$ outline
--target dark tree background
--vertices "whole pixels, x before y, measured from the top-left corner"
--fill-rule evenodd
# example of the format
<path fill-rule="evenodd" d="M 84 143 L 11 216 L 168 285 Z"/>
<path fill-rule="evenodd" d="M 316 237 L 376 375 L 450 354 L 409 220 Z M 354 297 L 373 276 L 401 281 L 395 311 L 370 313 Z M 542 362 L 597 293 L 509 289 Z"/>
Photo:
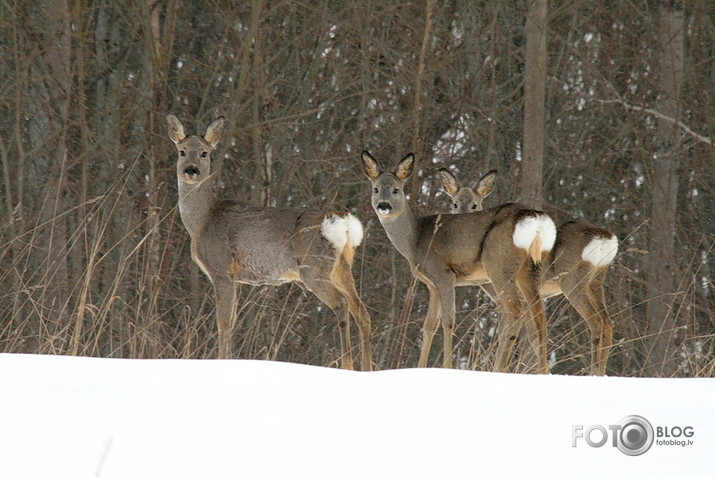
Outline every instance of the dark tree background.
<path fill-rule="evenodd" d="M 382 368 L 416 365 L 427 294 L 420 285 L 414 291 L 406 262 L 393 250 L 369 206 L 369 184 L 362 174 L 359 153 L 367 148 L 388 167 L 411 150 L 417 154 L 419 171 L 411 186 L 413 205 L 426 212 L 447 210 L 449 202 L 439 190 L 438 167 L 449 167 L 466 183 L 497 167 L 500 181 L 488 204 L 519 200 L 523 192 L 537 190 L 544 207 L 559 223 L 575 216 L 615 232 L 622 245 L 607 280 L 607 299 L 617 338 L 607 373 L 626 376 L 715 376 L 714 202 L 715 166 L 715 3 L 706 0 L 687 2 L 548 2 L 545 19 L 531 17 L 547 0 L 491 2 L 317 1 L 190 2 L 142 0 L 11 0 L 0 4 L 0 351 L 153 358 L 216 356 L 216 333 L 210 284 L 189 257 L 188 238 L 176 211 L 175 149 L 167 137 L 164 116 L 172 110 L 196 133 L 220 113 L 228 118 L 228 135 L 215 156 L 221 179 L 217 194 L 251 204 L 347 209 L 362 218 L 367 231 L 354 271 L 363 298 L 372 312 L 376 366 Z M 335 317 L 299 285 L 275 288 L 242 288 L 234 347 L 237 356 L 335 366 L 339 348 Z M 498 310 L 474 289 L 459 289 L 456 359 L 465 368 L 490 369 Z M 589 361 L 588 328 L 563 298 L 548 301 L 551 371 L 581 375 Z M 543 55 L 541 74 L 527 74 L 529 55 Z M 545 37 L 545 52 L 529 38 Z M 530 370 L 525 350 L 520 370 Z"/>

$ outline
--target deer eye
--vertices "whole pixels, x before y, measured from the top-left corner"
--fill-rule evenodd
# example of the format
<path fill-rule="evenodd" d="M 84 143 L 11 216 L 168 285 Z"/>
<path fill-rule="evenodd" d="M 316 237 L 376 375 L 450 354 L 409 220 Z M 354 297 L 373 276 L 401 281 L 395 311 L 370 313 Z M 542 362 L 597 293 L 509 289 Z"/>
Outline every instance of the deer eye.
<path fill-rule="evenodd" d="M 186 151 L 184 150 L 180 150 L 179 153 L 181 157 L 185 157 L 186 155 Z"/>
<path fill-rule="evenodd" d="M 373 190 L 374 193 L 377 194 L 379 193 L 379 190 L 376 186 Z"/>
<path fill-rule="evenodd" d="M 393 195 L 397 195 L 399 193 L 399 189 L 396 188 L 392 190 L 392 193 Z"/>
<path fill-rule="evenodd" d="M 477 205 L 475 204 L 473 204 L 471 208 L 472 210 L 476 210 L 477 209 Z"/>
<path fill-rule="evenodd" d="M 202 159 L 203 158 L 206 158 L 208 156 L 208 152 L 207 151 L 203 151 L 201 154 Z"/>
<path fill-rule="evenodd" d="M 456 209 L 458 208 L 458 204 L 457 203 L 453 203 L 453 208 Z"/>

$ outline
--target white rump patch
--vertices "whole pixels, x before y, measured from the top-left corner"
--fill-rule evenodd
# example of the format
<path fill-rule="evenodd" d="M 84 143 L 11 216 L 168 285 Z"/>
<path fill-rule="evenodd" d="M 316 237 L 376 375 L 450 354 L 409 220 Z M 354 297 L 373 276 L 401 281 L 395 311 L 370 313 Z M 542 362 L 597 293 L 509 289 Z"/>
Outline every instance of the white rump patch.
<path fill-rule="evenodd" d="M 321 233 L 333 246 L 336 250 L 342 250 L 347 243 L 352 248 L 356 248 L 361 244 L 363 237 L 363 227 L 361 223 L 357 218 L 350 214 L 342 215 L 330 214 L 325 217 L 321 226 Z"/>
<path fill-rule="evenodd" d="M 529 251 L 532 243 L 537 237 L 540 237 L 540 252 L 547 252 L 552 249 L 556 238 L 556 228 L 552 219 L 547 214 L 539 214 L 525 217 L 517 222 L 513 237 L 513 242 L 515 246 L 524 250 Z"/>
<path fill-rule="evenodd" d="M 609 265 L 614 259 L 618 250 L 618 242 L 617 237 L 613 236 L 610 238 L 595 237 L 583 250 L 581 256 L 583 260 L 592 264 L 596 267 L 604 267 Z"/>

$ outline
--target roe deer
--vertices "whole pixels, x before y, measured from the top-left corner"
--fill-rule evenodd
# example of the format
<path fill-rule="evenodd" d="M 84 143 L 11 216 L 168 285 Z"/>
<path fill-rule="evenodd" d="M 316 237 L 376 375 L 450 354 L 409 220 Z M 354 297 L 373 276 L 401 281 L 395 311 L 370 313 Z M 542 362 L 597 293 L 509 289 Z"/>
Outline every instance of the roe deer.
<path fill-rule="evenodd" d="M 364 169 L 372 184 L 372 205 L 391 243 L 408 261 L 413 275 L 428 287 L 430 299 L 424 327 L 419 366 L 426 366 L 433 337 L 441 318 L 444 340 L 443 367 L 452 367 L 452 335 L 455 322 L 455 286 L 474 286 L 491 282 L 506 313 L 507 325 L 500 333 L 495 366 L 496 371 L 505 371 L 508 366 L 517 332 L 521 327 L 521 320 L 531 317 L 535 331 L 531 337 L 531 344 L 539 359 L 539 372 L 548 373 L 546 346 L 546 320 L 542 302 L 538 296 L 538 276 L 534 271 L 552 248 L 555 239 L 556 229 L 550 217 L 544 213 L 519 204 L 507 204 L 474 214 L 415 216 L 410 209 L 404 190 L 405 183 L 414 168 L 414 154 L 409 154 L 400 161 L 393 172 L 384 172 L 369 152 L 363 151 L 362 158 Z"/>
<path fill-rule="evenodd" d="M 597 375 L 605 375 L 608 358 L 612 344 L 612 330 L 611 321 L 606 308 L 603 286 L 608 268 L 618 251 L 618 241 L 615 235 L 608 231 L 581 221 L 569 221 L 558 227 L 554 248 L 542 267 L 540 297 L 545 298 L 563 294 L 586 322 L 591 334 L 591 362 L 590 373 Z M 452 213 L 466 211 L 473 203 L 469 193 L 471 189 L 460 187 L 458 180 L 444 167 L 440 172 L 443 188 L 453 201 Z M 482 288 L 494 299 L 495 290 L 487 285 Z"/>
<path fill-rule="evenodd" d="M 235 320 L 236 284 L 277 285 L 292 281 L 301 282 L 338 316 L 342 366 L 350 370 L 353 366 L 350 339 L 350 314 L 355 319 L 361 334 L 361 370 L 370 370 L 372 366 L 370 341 L 371 320 L 366 308 L 358 295 L 352 274 L 352 266 L 355 250 L 363 239 L 363 230 L 360 221 L 349 213 L 316 211 L 293 208 L 243 207 L 234 201 L 216 199 L 212 192 L 211 155 L 223 135 L 224 119 L 219 118 L 209 125 L 204 136 L 187 136 L 184 126 L 176 116 L 170 113 L 167 117 L 169 138 L 175 143 L 178 153 L 177 169 L 180 217 L 191 238 L 191 253 L 193 259 L 212 282 L 215 292 L 220 358 L 231 358 L 231 333 Z"/>
<path fill-rule="evenodd" d="M 446 168 L 441 168 L 439 171 L 443 188 L 453 201 L 451 213 L 466 213 L 484 210 L 482 204 L 484 199 L 492 192 L 497 176 L 497 170 L 493 169 L 480 178 L 475 188 L 463 187 L 456 178 Z"/>

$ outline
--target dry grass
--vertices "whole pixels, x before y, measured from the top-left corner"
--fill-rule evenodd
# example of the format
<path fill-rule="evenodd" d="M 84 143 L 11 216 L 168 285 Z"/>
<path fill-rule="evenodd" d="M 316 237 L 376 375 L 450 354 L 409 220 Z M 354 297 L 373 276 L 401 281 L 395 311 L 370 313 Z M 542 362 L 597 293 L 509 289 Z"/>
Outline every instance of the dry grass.
<path fill-rule="evenodd" d="M 128 358 L 215 358 L 217 338 L 211 286 L 188 257 L 188 237 L 166 192 L 152 227 L 147 215 L 127 207 L 124 201 L 132 172 L 130 167 L 103 195 L 62 212 L 43 222 L 38 220 L 9 237 L 12 224 L 5 223 L 0 258 L 2 264 L 0 306 L 0 352 L 31 353 Z M 277 360 L 338 367 L 340 346 L 334 315 L 310 294 L 295 284 L 275 288 L 242 286 L 239 292 L 239 316 L 234 335 L 234 353 L 236 358 Z M 423 286 L 408 278 L 406 264 L 374 234 L 369 235 L 353 269 L 361 292 L 372 314 L 374 358 L 378 369 L 415 366 L 419 352 L 422 320 L 426 313 L 427 293 Z M 459 289 L 457 296 L 457 322 L 454 360 L 463 369 L 491 370 L 500 315 L 490 300 L 474 289 Z M 693 278 L 682 282 L 674 310 L 680 338 L 670 352 L 679 365 L 679 376 L 715 376 L 715 333 L 698 329 L 697 280 Z M 563 298 L 548 301 L 550 359 L 554 373 L 584 375 L 590 360 L 589 332 L 585 324 Z M 609 297 L 615 331 L 615 343 L 607 372 L 614 376 L 659 376 L 647 369 L 649 336 L 643 333 L 636 315 L 642 311 L 642 302 L 622 309 Z M 513 369 L 518 372 L 534 372 L 532 352 L 522 343 L 517 349 Z M 440 365 L 441 337 L 437 334 L 429 364 Z M 71 217 L 79 225 L 71 230 L 61 228 L 61 218 Z M 622 274 L 616 264 L 608 286 L 617 286 Z M 63 239 L 59 253 L 46 245 L 60 234 Z M 701 273 L 693 268 L 692 277 Z M 354 327 L 354 345 L 358 338 Z"/>

